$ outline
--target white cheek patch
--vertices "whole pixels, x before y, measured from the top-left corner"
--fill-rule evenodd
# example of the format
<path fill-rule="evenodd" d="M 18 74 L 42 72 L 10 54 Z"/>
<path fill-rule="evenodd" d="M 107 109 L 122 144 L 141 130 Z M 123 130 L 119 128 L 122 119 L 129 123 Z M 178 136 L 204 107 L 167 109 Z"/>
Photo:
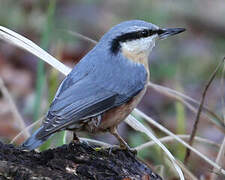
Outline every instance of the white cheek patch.
<path fill-rule="evenodd" d="M 150 52 L 151 52 L 153 48 L 155 45 L 155 41 L 158 36 L 156 33 L 155 35 L 145 38 L 143 38 L 135 40 L 125 42 L 121 43 L 121 45 L 122 49 L 123 49 L 132 53 Z"/>

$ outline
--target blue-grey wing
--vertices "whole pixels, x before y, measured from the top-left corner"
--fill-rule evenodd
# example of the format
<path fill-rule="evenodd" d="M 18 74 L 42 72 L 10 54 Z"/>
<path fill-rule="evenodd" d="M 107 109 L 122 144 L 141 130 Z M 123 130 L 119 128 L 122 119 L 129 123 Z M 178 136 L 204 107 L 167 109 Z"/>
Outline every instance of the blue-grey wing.
<path fill-rule="evenodd" d="M 133 76 L 131 73 L 131 68 L 130 70 L 126 67 L 123 69 L 115 69 L 108 65 L 104 65 L 105 69 L 103 70 L 107 73 L 103 73 L 101 68 L 96 68 L 92 65 L 83 67 L 78 64 L 69 75 L 65 78 L 61 84 L 51 105 L 47 115 L 46 119 L 43 124 L 45 130 L 40 134 L 40 138 L 44 137 L 49 135 L 74 123 L 78 123 L 84 119 L 97 116 L 102 113 L 110 109 L 118 106 L 128 101 L 133 97 L 139 93 L 144 87 L 146 80 L 146 73 L 142 67 L 138 68 L 136 67 L 132 70 Z M 138 76 L 138 80 L 134 79 Z M 122 71 L 128 71 L 126 72 L 120 72 Z"/>
<path fill-rule="evenodd" d="M 117 96 L 117 93 L 105 89 L 98 85 L 98 83 L 91 81 L 88 77 L 80 81 L 75 84 L 74 84 L 67 89 L 60 93 L 60 95 L 56 97 L 51 105 L 49 110 L 50 114 L 55 116 L 61 119 L 68 121 L 71 119 L 78 119 L 97 114 L 100 112 L 105 110 L 112 106 Z M 101 103 L 101 102 L 106 102 L 102 104 Z"/>
<path fill-rule="evenodd" d="M 42 133 L 41 136 L 46 136 L 58 130 L 68 126 L 74 123 L 79 122 L 79 120 L 85 119 L 96 116 L 127 101 L 132 97 L 129 97 L 103 88 L 94 82 L 89 82 L 88 78 L 87 78 L 71 86 L 62 93 L 57 97 L 55 99 L 51 105 L 46 119 L 43 124 L 45 128 L 45 133 Z"/>

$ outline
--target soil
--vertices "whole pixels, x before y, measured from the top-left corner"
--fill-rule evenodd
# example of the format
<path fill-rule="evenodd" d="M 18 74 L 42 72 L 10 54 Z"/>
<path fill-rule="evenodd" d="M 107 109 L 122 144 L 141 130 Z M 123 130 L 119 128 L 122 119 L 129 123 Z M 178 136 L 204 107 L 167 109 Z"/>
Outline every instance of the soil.
<path fill-rule="evenodd" d="M 50 149 L 42 152 L 30 151 L 22 151 L 10 144 L 4 144 L 0 141 L 0 179 L 5 179 L 26 180 L 33 179 L 52 180 L 50 179 L 59 180 L 63 179 L 68 180 L 77 180 L 75 179 L 88 180 L 96 179 L 103 180 L 121 180 L 119 179 L 128 180 L 134 179 L 151 180 L 160 180 L 161 178 L 156 174 L 145 164 L 137 159 L 135 155 L 130 152 L 123 150 L 114 150 L 111 152 L 107 149 L 96 150 L 93 146 L 82 143 L 74 142 L 54 149 Z"/>

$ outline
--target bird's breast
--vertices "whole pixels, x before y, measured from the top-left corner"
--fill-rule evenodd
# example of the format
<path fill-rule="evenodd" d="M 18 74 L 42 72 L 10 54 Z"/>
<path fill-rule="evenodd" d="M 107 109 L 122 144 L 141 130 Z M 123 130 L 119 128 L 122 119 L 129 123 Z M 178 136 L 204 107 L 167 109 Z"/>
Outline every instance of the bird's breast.
<path fill-rule="evenodd" d="M 146 70 L 148 71 L 148 57 L 150 52 L 148 51 L 150 50 L 142 51 L 135 51 L 135 50 L 133 51 L 126 48 L 123 48 L 122 46 L 122 51 L 121 51 L 124 57 L 128 60 L 134 63 L 136 63 L 143 64 Z"/>

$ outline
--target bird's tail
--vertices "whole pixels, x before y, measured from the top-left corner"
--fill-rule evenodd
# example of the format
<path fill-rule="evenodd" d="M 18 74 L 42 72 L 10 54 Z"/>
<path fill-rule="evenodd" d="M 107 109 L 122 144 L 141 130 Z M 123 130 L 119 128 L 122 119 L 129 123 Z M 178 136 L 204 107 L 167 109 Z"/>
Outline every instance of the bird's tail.
<path fill-rule="evenodd" d="M 40 127 L 40 128 L 31 135 L 31 137 L 30 137 L 22 144 L 20 148 L 23 150 L 32 150 L 38 147 L 46 141 L 50 136 L 49 136 L 42 138 L 38 138 L 37 134 L 38 135 L 42 130 L 43 132 L 43 126 Z"/>

